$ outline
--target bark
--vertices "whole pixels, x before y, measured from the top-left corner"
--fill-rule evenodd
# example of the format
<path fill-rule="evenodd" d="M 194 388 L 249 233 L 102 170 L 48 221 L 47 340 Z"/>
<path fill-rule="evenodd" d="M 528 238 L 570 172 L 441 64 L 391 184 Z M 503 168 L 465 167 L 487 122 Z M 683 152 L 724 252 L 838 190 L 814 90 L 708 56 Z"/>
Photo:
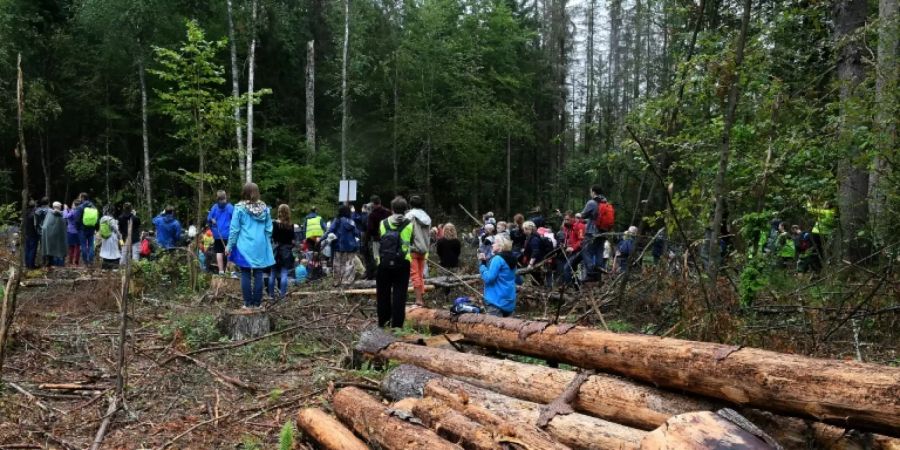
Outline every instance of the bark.
<path fill-rule="evenodd" d="M 223 313 L 218 320 L 218 326 L 221 331 L 229 336 L 232 341 L 241 341 L 254 338 L 268 334 L 274 330 L 274 321 L 268 313 L 263 311 L 251 311 L 235 310 Z"/>
<path fill-rule="evenodd" d="M 426 369 L 445 376 L 466 380 L 478 386 L 509 396 L 540 403 L 549 403 L 561 395 L 576 377 L 576 373 L 547 367 L 440 349 L 395 342 L 375 353 L 379 356 Z M 692 411 L 714 409 L 716 405 L 705 401 L 692 399 L 684 396 L 641 385 L 613 376 L 599 374 L 589 377 L 582 385 L 572 406 L 575 410 L 626 425 L 647 430 L 653 429 L 665 422 L 671 416 Z"/>
<path fill-rule="evenodd" d="M 326 450 L 367 450 L 370 448 L 342 424 L 334 418 L 317 408 L 307 408 L 300 411 L 297 418 L 297 426 L 301 430 L 308 436 Z"/>
<path fill-rule="evenodd" d="M 238 154 L 240 173 L 244 174 L 246 165 L 243 138 L 243 130 L 241 124 L 241 115 L 239 79 L 240 70 L 238 66 L 237 53 L 237 46 L 235 38 L 233 14 L 232 0 L 226 0 L 228 23 L 228 29 L 230 48 L 231 71 L 232 77 L 232 95 L 234 102 L 234 109 L 233 116 L 235 124 L 235 130 Z"/>
<path fill-rule="evenodd" d="M 594 76 L 594 48 L 596 5 L 596 0 L 589 0 L 587 15 L 587 34 L 585 68 L 586 66 L 587 90 L 584 119 L 583 134 L 583 152 L 590 155 L 592 144 L 592 137 L 593 133 L 592 129 L 594 106 L 594 89 L 595 85 Z"/>
<path fill-rule="evenodd" d="M 458 444 L 467 450 L 493 450 L 502 448 L 500 441 L 501 437 L 488 427 L 482 425 L 454 410 L 442 401 L 432 398 L 423 398 L 410 401 L 412 413 L 427 426 L 435 431 L 439 435 L 447 440 Z"/>
<path fill-rule="evenodd" d="M 307 44 L 306 88 L 306 142 L 310 157 L 314 156 L 316 149 L 315 103 L 315 40 L 310 40 Z"/>
<path fill-rule="evenodd" d="M 147 218 L 154 217 L 153 213 L 152 198 L 152 191 L 150 171 L 150 158 L 149 139 L 147 89 L 144 62 L 143 56 L 138 58 L 138 70 L 141 94 L 141 109 L 142 131 L 143 167 L 143 186 L 145 197 Z"/>
<path fill-rule="evenodd" d="M 44 137 L 43 132 L 39 132 L 39 142 L 40 158 L 44 180 L 44 196 L 51 197 L 51 182 L 49 162 L 45 146 L 47 145 L 46 139 Z"/>
<path fill-rule="evenodd" d="M 900 368 L 849 361 L 826 360 L 729 345 L 608 332 L 586 328 L 469 314 L 453 317 L 449 312 L 420 308 L 407 310 L 406 318 L 412 324 L 461 333 L 470 341 L 489 347 L 549 359 L 581 367 L 608 371 L 660 386 L 694 393 L 773 411 L 812 418 L 834 424 L 887 433 L 895 436 L 900 434 Z"/>
<path fill-rule="evenodd" d="M 669 449 L 692 450 L 732 449 L 753 450 L 764 450 L 773 448 L 763 441 L 713 412 L 706 411 L 689 413 L 673 417 L 664 425 L 650 433 L 641 443 L 641 450 L 665 450 Z"/>
<path fill-rule="evenodd" d="M 898 113 L 896 100 L 898 35 L 898 0 L 879 0 L 879 26 L 876 89 L 875 95 L 876 103 L 876 130 L 878 134 L 876 142 L 877 151 L 869 180 L 869 214 L 872 221 L 876 244 L 885 245 L 890 232 L 890 223 L 887 219 L 888 209 L 888 193 L 891 188 L 889 183 L 891 168 L 887 161 L 896 149 L 897 135 L 896 118 Z"/>
<path fill-rule="evenodd" d="M 247 105 L 247 131 L 246 152 L 245 183 L 253 182 L 253 136 L 254 116 L 253 105 L 254 101 L 253 96 L 254 89 L 255 59 L 257 36 L 256 37 L 257 15 L 258 4 L 257 0 L 253 0 L 252 5 L 251 20 L 252 22 L 251 27 L 252 33 L 249 50 L 248 61 L 248 88 L 247 92 L 248 96 Z"/>
<path fill-rule="evenodd" d="M 860 108 L 856 103 L 858 97 L 857 88 L 866 76 L 863 58 L 865 52 L 863 38 L 859 33 L 865 22 L 867 14 L 867 0 L 837 0 L 834 7 L 834 32 L 838 47 L 837 77 L 840 84 L 840 118 L 838 130 L 838 139 L 847 152 L 838 160 L 838 203 L 840 215 L 843 254 L 845 258 L 852 262 L 860 261 L 869 255 L 869 247 L 865 237 L 860 235 L 868 224 L 868 208 L 867 204 L 869 181 L 865 164 L 860 162 L 865 152 L 852 136 L 859 120 L 853 117 L 859 113 L 853 110 Z"/>
<path fill-rule="evenodd" d="M 349 119 L 348 110 L 348 68 L 349 46 L 349 40 L 350 4 L 350 0 L 344 0 L 345 17 L 344 18 L 344 37 L 342 59 L 342 73 L 341 86 L 342 92 L 341 96 L 342 100 L 341 139 L 341 180 L 347 179 L 346 164 L 347 140 L 348 123 Z"/>
<path fill-rule="evenodd" d="M 744 57 L 744 50 L 748 32 L 752 0 L 744 0 L 740 31 L 737 42 L 733 72 L 730 76 L 730 82 L 728 94 L 727 107 L 724 119 L 724 125 L 721 138 L 718 168 L 714 186 L 715 200 L 715 207 L 714 216 L 709 226 L 713 236 L 708 243 L 709 267 L 709 281 L 711 288 L 715 287 L 718 277 L 719 262 L 720 258 L 716 256 L 719 252 L 720 225 L 723 220 L 725 212 L 725 197 L 727 190 L 727 184 L 726 179 L 731 149 L 731 131 L 733 127 L 740 93 L 740 73 Z"/>
<path fill-rule="evenodd" d="M 370 395 L 357 388 L 349 387 L 340 390 L 335 394 L 332 402 L 335 413 L 343 422 L 347 424 L 358 434 L 374 445 L 387 450 L 458 450 L 462 448 L 445 440 L 429 429 L 412 424 L 392 415 L 388 408 Z"/>

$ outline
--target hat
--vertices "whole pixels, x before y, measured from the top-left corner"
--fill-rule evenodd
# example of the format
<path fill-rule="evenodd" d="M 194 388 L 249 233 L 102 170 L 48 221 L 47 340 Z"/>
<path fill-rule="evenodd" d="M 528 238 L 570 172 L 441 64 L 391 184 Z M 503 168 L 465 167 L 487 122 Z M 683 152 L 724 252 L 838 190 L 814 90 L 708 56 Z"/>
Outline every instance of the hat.
<path fill-rule="evenodd" d="M 636 236 L 637 235 L 639 231 L 637 227 L 635 226 L 631 226 L 627 229 L 626 233 L 632 236 Z"/>
<path fill-rule="evenodd" d="M 60 202 L 56 201 L 54 203 L 53 201 L 52 208 L 58 210 L 59 210 L 62 208 L 62 204 Z"/>

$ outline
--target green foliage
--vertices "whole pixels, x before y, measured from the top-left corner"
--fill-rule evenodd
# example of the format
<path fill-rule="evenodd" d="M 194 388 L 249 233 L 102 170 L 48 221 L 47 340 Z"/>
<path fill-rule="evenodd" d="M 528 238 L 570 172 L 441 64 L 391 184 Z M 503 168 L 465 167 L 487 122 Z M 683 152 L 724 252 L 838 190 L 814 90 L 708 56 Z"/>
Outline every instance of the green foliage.
<path fill-rule="evenodd" d="M 241 450 L 260 450 L 263 448 L 261 440 L 257 436 L 246 434 L 241 437 Z"/>
<path fill-rule="evenodd" d="M 20 222 L 20 204 L 16 203 L 10 203 L 8 204 L 0 204 L 0 226 L 5 225 L 9 225 L 16 224 Z"/>
<path fill-rule="evenodd" d="M 292 450 L 295 445 L 295 436 L 296 432 L 292 420 L 287 420 L 281 429 L 279 435 L 279 450 Z"/>
<path fill-rule="evenodd" d="M 190 349 L 196 349 L 208 344 L 216 342 L 227 341 L 227 337 L 222 334 L 217 327 L 217 323 L 216 319 L 213 315 L 202 313 L 180 314 L 173 313 L 168 317 L 167 321 L 159 326 L 160 333 L 165 340 L 172 340 L 178 333 L 184 340 L 184 341 Z"/>

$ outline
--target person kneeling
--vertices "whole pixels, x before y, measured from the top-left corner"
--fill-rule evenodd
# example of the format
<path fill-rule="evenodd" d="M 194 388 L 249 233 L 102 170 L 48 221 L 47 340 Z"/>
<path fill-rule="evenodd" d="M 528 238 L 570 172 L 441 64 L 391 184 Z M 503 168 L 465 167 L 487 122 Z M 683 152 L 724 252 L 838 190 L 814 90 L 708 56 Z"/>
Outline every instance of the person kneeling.
<path fill-rule="evenodd" d="M 493 255 L 489 260 L 483 252 L 478 255 L 482 262 L 479 269 L 484 286 L 485 313 L 495 316 L 508 317 L 513 314 L 516 304 L 516 260 L 512 253 L 512 241 L 504 235 L 497 235 L 493 241 L 492 248 Z"/>

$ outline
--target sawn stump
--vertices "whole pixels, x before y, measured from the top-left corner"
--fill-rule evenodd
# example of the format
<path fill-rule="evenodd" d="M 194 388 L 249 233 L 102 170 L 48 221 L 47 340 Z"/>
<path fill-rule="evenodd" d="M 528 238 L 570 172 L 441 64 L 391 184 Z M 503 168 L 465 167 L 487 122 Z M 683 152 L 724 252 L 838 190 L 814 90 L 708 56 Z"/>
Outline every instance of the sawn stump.
<path fill-rule="evenodd" d="M 239 309 L 224 312 L 218 319 L 218 327 L 221 332 L 229 336 L 232 341 L 240 341 L 255 338 L 268 334 L 274 330 L 274 319 L 270 316 L 268 312 L 260 310 L 247 310 Z"/>

